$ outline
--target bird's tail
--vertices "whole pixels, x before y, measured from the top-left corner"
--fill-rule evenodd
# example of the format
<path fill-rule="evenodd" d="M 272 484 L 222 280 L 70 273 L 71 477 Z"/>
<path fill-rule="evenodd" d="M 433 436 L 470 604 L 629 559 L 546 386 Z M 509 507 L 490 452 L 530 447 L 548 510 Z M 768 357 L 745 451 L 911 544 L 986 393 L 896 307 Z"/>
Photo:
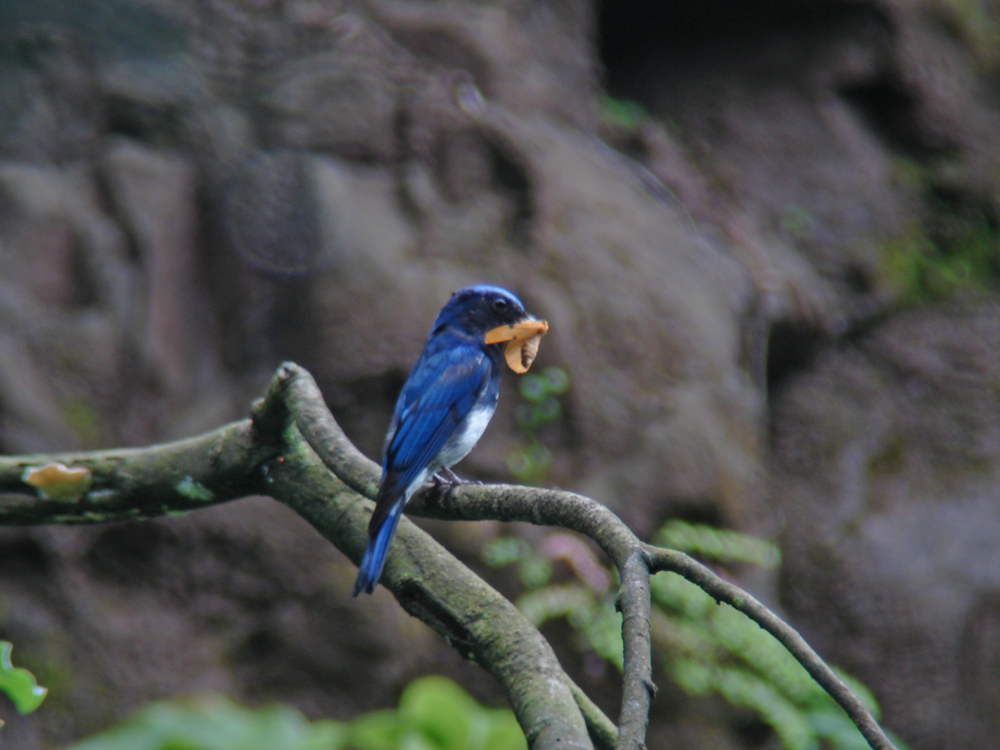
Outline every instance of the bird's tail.
<path fill-rule="evenodd" d="M 353 590 L 353 596 L 357 596 L 362 590 L 368 593 L 372 593 L 382 574 L 389 545 L 395 533 L 404 503 L 402 499 L 391 507 L 375 534 L 370 536 L 366 550 L 359 566 L 359 572 Z"/>

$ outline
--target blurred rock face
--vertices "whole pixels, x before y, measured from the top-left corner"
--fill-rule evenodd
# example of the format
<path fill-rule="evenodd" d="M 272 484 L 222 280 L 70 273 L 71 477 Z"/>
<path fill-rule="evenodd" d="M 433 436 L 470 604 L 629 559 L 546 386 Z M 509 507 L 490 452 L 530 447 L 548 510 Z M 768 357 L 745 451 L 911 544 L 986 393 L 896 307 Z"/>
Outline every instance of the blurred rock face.
<path fill-rule="evenodd" d="M 672 513 L 764 532 L 780 517 L 787 554 L 781 587 L 791 611 L 828 653 L 876 688 L 896 729 L 919 749 L 960 735 L 969 748 L 996 734 L 997 621 L 995 448 L 998 307 L 993 294 L 898 314 L 897 305 L 953 288 L 925 258 L 945 246 L 962 248 L 962 269 L 981 261 L 974 251 L 997 235 L 998 116 L 984 92 L 995 73 L 986 35 L 947 3 L 827 2 L 807 11 L 786 3 L 679 10 L 647 3 L 499 2 L 454 5 L 379 1 L 199 2 L 8 0 L 0 28 L 0 449 L 10 453 L 145 443 L 197 433 L 243 415 L 280 360 L 293 358 L 315 373 L 335 414 L 359 447 L 376 457 L 397 392 L 438 309 L 456 287 L 482 281 L 506 285 L 553 325 L 534 367 L 562 366 L 571 378 L 562 417 L 537 435 L 554 455 L 546 481 L 596 496 L 645 535 Z M 24 748 L 75 736 L 147 699 L 196 687 L 297 702 L 317 714 L 341 715 L 377 704 L 387 693 L 358 693 L 349 673 L 380 668 L 380 685 L 411 678 L 437 650 L 423 631 L 391 615 L 384 642 L 364 642 L 369 666 L 337 672 L 357 659 L 357 612 L 344 604 L 350 567 L 329 549 L 295 554 L 279 540 L 309 531 L 261 504 L 246 503 L 183 520 L 96 530 L 0 531 L 0 636 L 52 663 L 83 653 L 66 682 L 77 686 L 61 724 L 20 720 Z M 518 397 L 509 379 L 493 425 L 461 471 L 487 479 L 510 479 L 506 457 L 524 439 L 514 420 Z M 198 569 L 166 576 L 205 551 L 263 561 L 240 570 L 252 595 L 223 588 Z M 298 682 L 286 665 L 308 662 L 294 645 L 323 639 L 332 625 L 344 634 Z M 140 615 L 121 614 L 119 580 L 139 548 L 148 574 L 128 577 Z M 142 645 L 155 621 L 184 634 L 151 657 Z M 640 101 L 646 111 L 624 117 L 600 92 L 604 82 L 615 97 Z M 291 595 L 263 574 L 279 562 L 298 586 Z M 191 663 L 169 657 L 184 642 L 210 657 Z M 98 715 L 82 695 L 116 695 Z"/>
<path fill-rule="evenodd" d="M 1000 551 L 994 541 L 1000 518 L 995 489 L 1000 479 L 1000 426 L 997 421 L 997 376 L 1000 371 L 1000 312 L 995 303 L 980 305 L 948 305 L 902 314 L 858 339 L 852 351 L 820 356 L 811 372 L 791 383 L 775 404 L 775 498 L 787 520 L 783 588 L 790 611 L 808 624 L 807 633 L 822 650 L 838 650 L 844 667 L 858 674 L 877 674 L 890 714 L 886 720 L 905 727 L 915 746 L 975 747 L 981 744 L 993 725 L 999 693 L 996 682 L 1000 578 Z"/>

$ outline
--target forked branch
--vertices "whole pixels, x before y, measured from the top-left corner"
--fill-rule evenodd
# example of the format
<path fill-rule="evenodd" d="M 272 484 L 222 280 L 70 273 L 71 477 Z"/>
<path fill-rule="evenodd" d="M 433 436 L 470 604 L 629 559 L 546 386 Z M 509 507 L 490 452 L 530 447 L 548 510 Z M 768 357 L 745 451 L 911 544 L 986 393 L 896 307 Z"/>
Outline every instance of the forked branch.
<path fill-rule="evenodd" d="M 622 704 L 617 728 L 564 673 L 547 641 L 512 605 L 411 522 L 401 522 L 382 581 L 407 611 L 429 624 L 463 655 L 486 668 L 504 689 L 532 748 L 643 748 L 653 693 L 650 629 L 650 576 L 660 571 L 679 573 L 718 600 L 735 607 L 777 638 L 848 713 L 873 749 L 889 750 L 894 747 L 862 704 L 792 628 L 737 586 L 728 583 L 686 555 L 642 543 L 610 510 L 589 498 L 567 492 L 503 485 L 468 485 L 442 492 L 426 489 L 415 496 L 406 509 L 412 514 L 447 519 L 521 521 L 571 529 L 592 538 L 616 565 L 622 583 L 617 602 L 623 618 L 624 667 Z M 140 449 L 0 458 L 0 524 L 84 523 L 145 518 L 198 508 L 254 494 L 267 494 L 292 508 L 356 563 L 367 541 L 366 526 L 379 477 L 378 468 L 347 440 L 325 405 L 310 374 L 288 362 L 280 367 L 265 397 L 255 404 L 251 418 L 192 439 Z M 85 489 L 56 498 L 23 481 L 27 470 L 54 462 L 90 471 Z"/>

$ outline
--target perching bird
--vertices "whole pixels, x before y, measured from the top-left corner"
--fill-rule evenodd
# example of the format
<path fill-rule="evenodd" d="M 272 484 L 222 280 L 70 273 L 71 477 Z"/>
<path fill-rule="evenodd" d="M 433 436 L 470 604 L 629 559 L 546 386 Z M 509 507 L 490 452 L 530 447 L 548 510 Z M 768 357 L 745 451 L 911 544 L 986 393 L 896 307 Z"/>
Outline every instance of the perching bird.
<path fill-rule="evenodd" d="M 519 299 L 509 292 L 494 286 L 473 286 L 456 291 L 438 315 L 423 350 L 406 381 L 399 396 L 383 448 L 382 475 L 374 511 L 369 524 L 369 540 L 352 594 L 373 591 L 381 576 L 387 552 L 405 503 L 427 480 L 465 457 L 482 435 L 496 408 L 503 357 L 502 342 L 508 343 L 508 361 L 517 372 L 525 372 L 536 349 L 538 337 L 547 330 L 547 324 L 528 315 Z M 520 356 L 516 348 L 530 337 L 534 347 Z M 517 367 L 517 356 L 526 357 L 523 367 Z"/>

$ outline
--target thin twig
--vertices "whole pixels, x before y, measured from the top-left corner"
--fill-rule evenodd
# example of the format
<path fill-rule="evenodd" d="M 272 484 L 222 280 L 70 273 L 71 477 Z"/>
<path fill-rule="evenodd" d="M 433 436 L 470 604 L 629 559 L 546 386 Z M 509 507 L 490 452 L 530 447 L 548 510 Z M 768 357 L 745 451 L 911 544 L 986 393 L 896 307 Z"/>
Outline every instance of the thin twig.
<path fill-rule="evenodd" d="M 619 725 L 618 748 L 644 748 L 651 704 L 656 688 L 652 680 L 652 658 L 650 625 L 651 605 L 650 575 L 644 554 L 636 550 L 627 560 L 621 574 L 621 586 L 616 604 L 623 617 L 622 627 L 623 643 L 631 645 L 623 653 L 623 691 Z"/>
<path fill-rule="evenodd" d="M 651 572 L 667 571 L 677 573 L 702 589 L 717 601 L 726 603 L 743 613 L 778 640 L 799 662 L 813 678 L 843 709 L 855 724 L 873 750 L 897 750 L 893 744 L 860 700 L 794 629 L 743 589 L 719 577 L 705 566 L 683 553 L 648 545 L 646 549 Z"/>
<path fill-rule="evenodd" d="M 573 696 L 584 718 L 588 730 L 597 750 L 614 750 L 618 740 L 618 729 L 614 724 L 578 685 L 570 679 L 569 686 Z"/>

